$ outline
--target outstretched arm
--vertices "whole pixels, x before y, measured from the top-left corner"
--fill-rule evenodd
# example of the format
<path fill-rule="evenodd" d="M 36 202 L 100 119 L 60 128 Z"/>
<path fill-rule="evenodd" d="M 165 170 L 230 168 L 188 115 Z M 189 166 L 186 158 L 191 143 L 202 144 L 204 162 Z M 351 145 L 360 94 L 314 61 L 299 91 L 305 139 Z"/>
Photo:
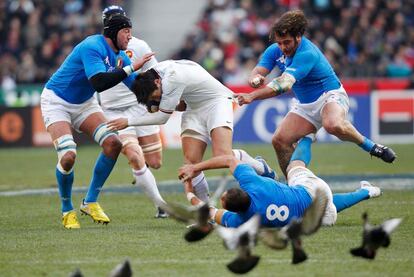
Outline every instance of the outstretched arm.
<path fill-rule="evenodd" d="M 230 170 L 232 174 L 236 167 L 241 161 L 237 159 L 232 155 L 224 155 L 220 156 L 214 157 L 196 164 L 189 164 L 182 166 L 179 170 L 179 178 L 182 182 L 189 180 L 198 175 L 200 171 L 212 169 L 227 168 L 231 169 Z"/>
<path fill-rule="evenodd" d="M 125 128 L 129 126 L 133 126 L 156 125 L 162 125 L 166 123 L 170 117 L 172 113 L 167 113 L 160 111 L 153 113 L 149 113 L 143 116 L 131 118 L 119 118 L 108 122 L 108 128 L 111 130 L 120 130 Z"/>
<path fill-rule="evenodd" d="M 288 73 L 283 73 L 282 75 L 272 80 L 266 87 L 259 89 L 253 91 L 253 92 L 246 94 L 237 94 L 237 98 L 239 105 L 249 104 L 255 100 L 259 100 L 266 99 L 272 97 L 277 96 L 291 89 L 296 81 L 292 75 Z"/>

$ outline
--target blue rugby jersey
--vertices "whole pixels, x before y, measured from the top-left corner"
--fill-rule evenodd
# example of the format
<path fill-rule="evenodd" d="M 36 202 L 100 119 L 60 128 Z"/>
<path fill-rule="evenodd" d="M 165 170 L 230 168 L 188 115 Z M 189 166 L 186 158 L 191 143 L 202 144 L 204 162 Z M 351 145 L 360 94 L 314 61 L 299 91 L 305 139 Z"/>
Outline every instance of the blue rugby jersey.
<path fill-rule="evenodd" d="M 294 186 L 292 187 L 269 178 L 260 176 L 248 164 L 239 164 L 234 171 L 234 176 L 240 184 L 240 188 L 246 192 L 251 197 L 251 203 L 249 209 L 243 213 L 236 213 L 228 211 L 224 212 L 221 222 L 223 226 L 230 227 L 237 227 L 250 219 L 255 214 L 260 214 L 261 218 L 261 225 L 268 227 L 281 227 L 286 225 L 294 218 L 301 218 L 306 210 L 310 205 L 312 200 L 305 188 L 301 186 Z"/>
<path fill-rule="evenodd" d="M 331 90 L 338 89 L 341 85 L 339 80 L 328 61 L 320 50 L 308 39 L 302 35 L 302 39 L 293 57 L 286 57 L 281 50 L 276 42 L 266 49 L 257 65 L 272 71 L 275 66 L 279 68 L 281 72 L 286 72 L 295 77 L 296 81 L 292 88 L 292 89 L 300 103 L 310 103 L 315 101 L 324 93 Z"/>
<path fill-rule="evenodd" d="M 46 88 L 52 90 L 58 96 L 68 102 L 74 104 L 80 104 L 86 101 L 92 97 L 95 91 L 88 79 L 99 73 L 112 71 L 116 68 L 121 68 L 132 63 L 124 51 L 114 52 L 105 40 L 104 35 L 93 35 L 86 38 L 76 46 L 68 56 L 60 67 L 52 76 L 46 84 Z M 130 88 L 137 73 L 133 73 L 122 81 Z"/>

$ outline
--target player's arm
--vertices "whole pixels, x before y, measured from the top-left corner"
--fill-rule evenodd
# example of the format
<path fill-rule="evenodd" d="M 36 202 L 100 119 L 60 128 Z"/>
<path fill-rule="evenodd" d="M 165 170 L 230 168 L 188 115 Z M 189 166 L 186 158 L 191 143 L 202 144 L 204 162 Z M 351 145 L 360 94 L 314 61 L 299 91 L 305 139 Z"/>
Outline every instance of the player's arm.
<path fill-rule="evenodd" d="M 251 87 L 256 88 L 260 87 L 263 84 L 265 80 L 265 78 L 269 73 L 270 72 L 267 68 L 257 65 L 252 71 L 249 77 L 249 78 L 248 82 Z"/>
<path fill-rule="evenodd" d="M 160 110 L 160 111 L 153 113 L 149 113 L 143 116 L 136 117 L 132 118 L 120 118 L 109 121 L 107 126 L 111 130 L 121 130 L 129 126 L 135 126 L 158 125 L 162 125 L 166 123 L 170 117 L 172 113 L 173 112 L 169 112 Z"/>
<path fill-rule="evenodd" d="M 88 78 L 90 82 L 93 87 L 98 93 L 106 90 L 116 85 L 140 68 L 148 61 L 149 61 L 154 54 L 153 52 L 146 54 L 141 58 L 137 59 L 133 64 L 129 64 L 122 68 L 118 68 L 110 72 L 99 72 Z"/>
<path fill-rule="evenodd" d="M 217 156 L 201 162 L 194 164 L 187 164 L 179 168 L 179 172 L 178 176 L 180 180 L 184 182 L 193 178 L 198 175 L 201 171 L 205 170 L 214 169 L 225 168 L 229 168 L 232 174 L 233 173 L 238 164 L 242 162 L 237 159 L 232 155 L 220 155 L 222 156 Z"/>
<path fill-rule="evenodd" d="M 256 100 L 261 100 L 277 96 L 285 92 L 290 90 L 296 81 L 295 77 L 288 73 L 284 72 L 280 77 L 275 78 L 263 88 L 255 90 L 253 92 L 246 94 L 236 94 L 239 105 L 248 104 Z"/>

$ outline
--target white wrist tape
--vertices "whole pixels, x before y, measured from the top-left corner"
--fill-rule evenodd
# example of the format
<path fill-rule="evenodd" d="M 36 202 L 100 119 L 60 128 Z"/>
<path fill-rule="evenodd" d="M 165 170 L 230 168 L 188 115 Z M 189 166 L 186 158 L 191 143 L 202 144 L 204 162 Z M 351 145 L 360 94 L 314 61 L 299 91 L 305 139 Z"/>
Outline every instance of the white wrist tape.
<path fill-rule="evenodd" d="M 132 65 L 128 65 L 124 67 L 123 68 L 123 69 L 128 76 L 134 72 L 134 69 Z"/>
<path fill-rule="evenodd" d="M 191 200 L 195 197 L 197 196 L 192 192 L 188 192 L 186 195 L 188 201 L 191 202 Z"/>

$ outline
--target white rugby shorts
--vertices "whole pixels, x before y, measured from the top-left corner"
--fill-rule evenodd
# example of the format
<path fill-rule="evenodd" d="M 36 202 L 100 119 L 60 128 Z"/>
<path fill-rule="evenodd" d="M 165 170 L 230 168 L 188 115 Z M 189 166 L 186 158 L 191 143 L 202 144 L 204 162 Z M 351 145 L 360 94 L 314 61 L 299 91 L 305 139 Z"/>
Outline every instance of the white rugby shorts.
<path fill-rule="evenodd" d="M 92 97 L 83 103 L 79 104 L 72 104 L 64 100 L 58 96 L 51 90 L 44 88 L 41 95 L 41 110 L 44 123 L 46 128 L 55 122 L 64 121 L 69 123 L 78 131 L 83 122 L 92 114 L 98 112 L 103 113 L 103 112 L 97 101 L 95 97 Z"/>
<path fill-rule="evenodd" d="M 210 135 L 212 130 L 218 127 L 227 127 L 233 131 L 233 97 L 224 97 L 208 103 L 196 109 L 184 111 L 182 115 L 181 130 L 181 137 L 192 137 L 207 143 L 210 141 Z"/>
<path fill-rule="evenodd" d="M 296 98 L 292 100 L 293 104 L 289 112 L 295 113 L 306 119 L 308 121 L 315 126 L 318 131 L 322 126 L 322 118 L 321 114 L 322 110 L 327 103 L 335 102 L 341 106 L 347 115 L 349 108 L 349 99 L 345 90 L 342 85 L 339 89 L 329 91 L 323 94 L 315 101 L 311 103 L 303 104 L 299 102 Z"/>
<path fill-rule="evenodd" d="M 135 103 L 134 105 L 123 107 L 125 108 L 108 109 L 104 109 L 104 113 L 107 119 L 111 120 L 119 118 L 127 118 L 138 117 L 147 114 L 148 112 L 144 106 L 140 104 Z M 130 126 L 126 128 L 119 131 L 118 132 L 119 135 L 131 135 L 139 137 L 147 136 L 155 134 L 159 134 L 160 130 L 159 126 L 155 125 L 151 125 L 147 126 Z"/>
<path fill-rule="evenodd" d="M 323 225 L 332 225 L 336 222 L 337 216 L 337 212 L 336 207 L 333 202 L 333 197 L 332 192 L 330 188 L 327 183 L 320 178 L 316 176 L 313 172 L 306 168 L 301 166 L 297 166 L 290 169 L 287 176 L 288 184 L 290 186 L 294 186 L 299 185 L 304 187 L 307 191 L 313 200 L 315 199 L 315 193 L 318 188 L 323 191 L 325 196 L 328 200 L 328 204 L 326 209 L 325 214 L 322 220 Z"/>

